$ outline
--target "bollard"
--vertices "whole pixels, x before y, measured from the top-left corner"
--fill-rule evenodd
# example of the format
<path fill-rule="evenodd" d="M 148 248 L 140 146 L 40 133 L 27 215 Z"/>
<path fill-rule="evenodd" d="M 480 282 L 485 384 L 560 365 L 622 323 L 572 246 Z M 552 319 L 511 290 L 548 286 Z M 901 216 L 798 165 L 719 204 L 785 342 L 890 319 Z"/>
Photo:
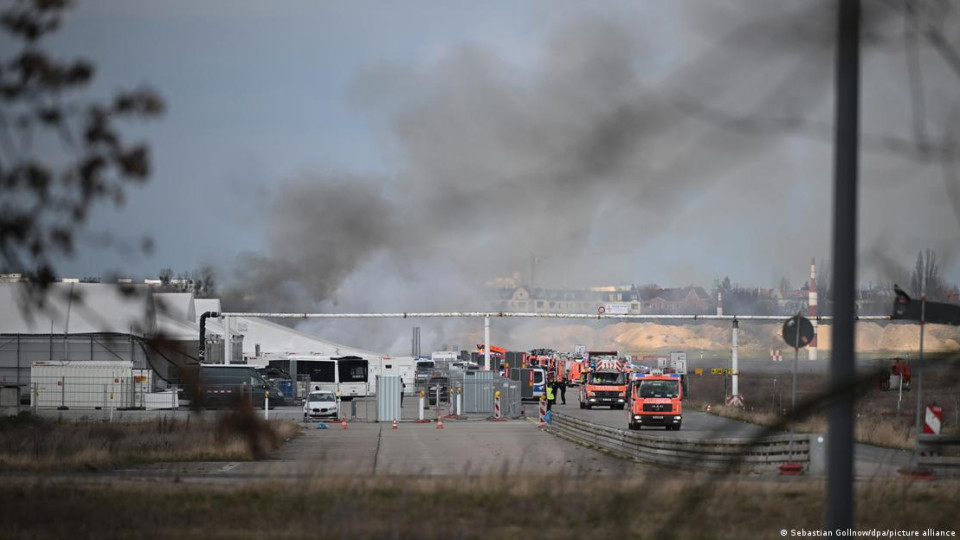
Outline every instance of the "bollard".
<path fill-rule="evenodd" d="M 417 423 L 428 423 L 431 421 L 424 418 L 425 404 L 425 393 L 423 389 L 418 392 L 419 398 L 419 412 L 418 419 L 413 422 Z"/>
<path fill-rule="evenodd" d="M 547 426 L 545 420 L 547 410 L 546 401 L 546 396 L 541 396 L 539 404 L 539 421 L 538 428 L 546 428 Z"/>
<path fill-rule="evenodd" d="M 269 420 L 269 391 L 265 391 L 264 406 L 264 420 Z"/>
<path fill-rule="evenodd" d="M 457 386 L 456 403 L 456 416 L 459 417 L 461 416 L 461 392 L 462 388 L 458 387 Z"/>
<path fill-rule="evenodd" d="M 501 394 L 499 390 L 495 392 L 494 417 L 496 420 L 500 420 L 502 416 L 501 411 Z"/>

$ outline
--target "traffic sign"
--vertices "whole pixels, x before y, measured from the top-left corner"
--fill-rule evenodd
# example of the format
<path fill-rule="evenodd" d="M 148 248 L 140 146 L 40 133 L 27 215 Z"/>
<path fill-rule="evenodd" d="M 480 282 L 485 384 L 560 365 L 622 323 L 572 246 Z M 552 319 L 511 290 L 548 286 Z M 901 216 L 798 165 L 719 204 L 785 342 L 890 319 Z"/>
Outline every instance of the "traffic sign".
<path fill-rule="evenodd" d="M 813 340 L 814 334 L 813 324 L 806 318 L 800 315 L 797 315 L 784 322 L 782 329 L 783 339 L 789 345 L 797 348 L 801 348 L 806 346 Z"/>

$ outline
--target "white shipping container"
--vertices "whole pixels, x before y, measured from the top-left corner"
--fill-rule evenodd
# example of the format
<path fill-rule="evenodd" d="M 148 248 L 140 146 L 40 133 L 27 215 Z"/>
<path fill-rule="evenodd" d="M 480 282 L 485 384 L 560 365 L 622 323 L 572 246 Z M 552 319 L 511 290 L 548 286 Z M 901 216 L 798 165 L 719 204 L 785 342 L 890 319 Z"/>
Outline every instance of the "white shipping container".
<path fill-rule="evenodd" d="M 36 361 L 31 368 L 31 404 L 36 407 L 49 408 L 65 407 L 71 409 L 128 408 L 135 405 L 135 385 L 133 365 L 132 361 Z"/>
<path fill-rule="evenodd" d="M 407 395 L 412 395 L 415 391 L 415 359 L 412 357 L 403 357 L 383 356 L 375 360 L 370 360 L 369 367 L 371 387 L 370 392 L 376 394 L 377 392 L 377 377 L 399 375 L 403 384 Z"/>
<path fill-rule="evenodd" d="M 685 352 L 671 352 L 670 363 L 670 367 L 673 368 L 675 373 L 680 374 L 687 374 L 687 360 Z"/>

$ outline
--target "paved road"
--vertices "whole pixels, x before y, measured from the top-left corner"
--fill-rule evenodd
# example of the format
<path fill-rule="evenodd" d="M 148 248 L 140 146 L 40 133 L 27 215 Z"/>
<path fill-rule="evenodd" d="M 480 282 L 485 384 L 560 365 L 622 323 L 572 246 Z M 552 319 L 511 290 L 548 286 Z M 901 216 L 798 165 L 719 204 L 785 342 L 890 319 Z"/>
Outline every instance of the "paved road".
<path fill-rule="evenodd" d="M 177 478 L 181 481 L 234 482 L 249 480 L 300 480 L 323 476 L 367 477 L 372 476 L 501 475 L 555 475 L 570 476 L 594 474 L 628 477 L 657 471 L 650 467 L 597 452 L 553 436 L 539 429 L 533 421 L 515 420 L 494 423 L 481 420 L 459 421 L 444 421 L 444 430 L 437 429 L 434 424 L 401 423 L 396 431 L 388 424 L 363 423 L 350 425 L 346 431 L 334 425 L 326 429 L 315 429 L 312 425 L 298 438 L 288 443 L 271 459 L 262 462 L 157 464 L 114 471 L 114 478 Z"/>
<path fill-rule="evenodd" d="M 668 438 L 751 438 L 759 435 L 764 429 L 760 426 L 699 411 L 684 411 L 681 431 L 667 431 L 663 428 L 654 427 L 643 429 L 642 433 Z M 855 475 L 862 479 L 878 477 L 895 476 L 898 470 L 910 466 L 912 454 L 910 451 L 882 448 L 858 443 L 855 447 Z M 580 409 L 577 400 L 568 400 L 568 404 L 555 406 L 554 410 L 582 419 L 624 430 L 627 429 L 626 411 L 603 408 L 586 410 Z M 825 455 L 826 447 L 825 434 L 815 440 L 815 450 Z"/>
<path fill-rule="evenodd" d="M 721 438 L 725 437 L 746 438 L 758 435 L 763 429 L 759 426 L 698 411 L 684 410 L 681 431 L 668 431 L 662 427 L 655 427 L 643 428 L 641 432 L 666 437 L 693 438 Z M 611 410 L 607 407 L 588 409 L 580 409 L 576 399 L 568 400 L 567 405 L 555 405 L 553 410 L 589 421 L 621 429 L 627 429 L 627 410 Z"/>
<path fill-rule="evenodd" d="M 191 478 L 234 480 L 244 478 L 282 479 L 320 474 L 367 475 L 443 475 L 491 473 L 568 474 L 591 473 L 625 475 L 648 468 L 602 454 L 540 432 L 532 422 L 514 421 L 494 423 L 475 418 L 469 421 L 447 421 L 445 430 L 436 430 L 434 425 L 403 422 L 398 430 L 391 430 L 389 424 L 353 423 L 347 431 L 333 423 L 327 431 L 314 429 L 315 423 L 308 424 L 303 436 L 287 444 L 273 460 L 257 463 L 215 463 L 169 464 L 138 468 L 121 474 L 172 476 Z M 697 411 L 685 411 L 682 430 L 674 432 L 656 428 L 644 429 L 642 433 L 663 437 L 696 438 L 747 438 L 757 435 L 762 429 L 758 426 Z M 895 475 L 897 470 L 910 465 L 911 452 L 858 445 L 855 451 L 858 478 Z M 555 405 L 556 411 L 620 429 L 626 429 L 626 411 L 603 409 L 580 410 L 575 397 L 568 394 L 568 405 Z M 182 411 L 114 411 L 114 421 L 147 421 L 161 417 L 186 419 L 192 412 Z M 41 411 L 45 416 L 70 420 L 102 421 L 109 417 L 106 411 L 52 411 Z M 270 411 L 270 419 L 300 420 L 300 407 L 285 407 Z M 220 411 L 204 411 L 202 416 L 212 418 Z M 535 413 L 537 404 L 526 404 L 528 412 Z"/>

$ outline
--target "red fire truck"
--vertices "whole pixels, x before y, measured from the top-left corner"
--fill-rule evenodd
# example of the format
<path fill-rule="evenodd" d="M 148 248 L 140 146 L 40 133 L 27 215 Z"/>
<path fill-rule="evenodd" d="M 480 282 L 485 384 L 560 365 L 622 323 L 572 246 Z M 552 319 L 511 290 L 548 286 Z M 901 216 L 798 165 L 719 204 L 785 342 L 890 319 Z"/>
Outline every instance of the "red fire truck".
<path fill-rule="evenodd" d="M 645 426 L 663 426 L 668 430 L 679 430 L 682 422 L 682 394 L 681 376 L 677 374 L 636 374 L 629 386 L 627 419 L 629 429 L 638 430 Z"/>

